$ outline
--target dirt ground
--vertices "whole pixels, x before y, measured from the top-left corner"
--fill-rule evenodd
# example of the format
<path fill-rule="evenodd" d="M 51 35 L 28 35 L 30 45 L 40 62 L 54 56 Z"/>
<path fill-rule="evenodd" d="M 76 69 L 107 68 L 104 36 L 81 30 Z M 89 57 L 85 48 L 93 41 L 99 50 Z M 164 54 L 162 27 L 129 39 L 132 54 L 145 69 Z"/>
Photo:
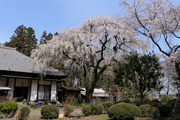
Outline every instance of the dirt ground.
<path fill-rule="evenodd" d="M 19 105 L 19 109 L 20 109 L 25 106 L 29 107 L 31 111 L 30 113 L 30 117 L 29 120 L 43 120 L 41 119 L 40 118 L 41 114 L 41 110 L 42 106 L 41 106 L 34 108 L 30 108 L 30 106 L 24 105 L 22 103 L 18 103 Z M 97 117 L 95 116 L 89 116 L 87 117 L 81 117 L 78 119 L 75 120 L 109 120 L 111 119 Z M 74 111 L 78 113 L 78 114 L 82 114 L 82 112 L 81 107 L 74 107 Z M 16 115 L 12 118 L 6 118 L 2 120 L 16 120 L 16 119 L 18 115 L 19 111 L 17 111 Z M 59 113 L 62 114 L 64 113 L 63 109 L 64 109 L 63 107 L 59 107 Z M 150 118 L 142 118 L 138 117 L 140 118 L 136 118 L 136 120 L 150 120 Z M 62 118 L 60 119 L 55 119 L 58 120 L 72 120 L 68 118 Z"/>
<path fill-rule="evenodd" d="M 41 114 L 41 110 L 42 106 L 35 108 L 30 108 L 30 106 L 24 105 L 21 103 L 17 103 L 19 104 L 19 108 L 24 107 L 29 107 L 31 111 L 30 114 L 31 118 L 34 117 L 42 115 Z M 80 113 L 81 115 L 82 111 L 80 107 L 74 107 L 74 111 L 76 111 L 79 115 Z M 19 112 L 17 112 L 14 117 L 10 118 L 4 118 L 4 120 L 16 120 L 17 117 Z M 64 113 L 63 109 L 65 109 L 63 107 L 59 107 L 59 113 Z M 62 119 L 58 119 L 61 120 L 70 120 L 68 118 L 64 118 Z M 40 120 L 38 118 L 36 119 L 35 117 L 34 120 Z M 83 119 L 86 120 L 91 120 L 89 119 Z"/>

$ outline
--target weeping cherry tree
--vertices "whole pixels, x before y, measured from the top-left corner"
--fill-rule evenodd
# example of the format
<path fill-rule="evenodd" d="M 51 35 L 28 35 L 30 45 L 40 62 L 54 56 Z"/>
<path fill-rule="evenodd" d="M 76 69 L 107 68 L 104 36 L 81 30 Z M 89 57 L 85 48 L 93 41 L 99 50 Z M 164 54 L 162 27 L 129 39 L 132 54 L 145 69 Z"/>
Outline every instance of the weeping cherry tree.
<path fill-rule="evenodd" d="M 180 59 L 176 56 L 180 56 L 180 45 L 178 41 L 180 40 L 180 5 L 178 4 L 173 4 L 171 1 L 167 0 L 128 0 L 130 1 L 125 0 L 121 0 L 120 5 L 120 6 L 125 8 L 125 15 L 122 19 L 122 17 L 118 18 L 123 21 L 123 23 L 130 27 L 142 37 L 140 38 L 148 39 L 152 44 L 156 46 L 161 53 L 166 56 L 167 60 L 173 64 L 179 80 L 180 80 Z"/>
<path fill-rule="evenodd" d="M 91 101 L 93 91 L 102 74 L 107 68 L 107 67 L 112 65 L 114 61 L 119 59 L 120 53 L 125 53 L 130 51 L 134 51 L 138 49 L 145 50 L 148 43 L 140 40 L 139 40 L 135 32 L 133 32 L 131 28 L 126 26 L 115 19 L 109 16 L 100 16 L 88 19 L 87 19 L 82 23 L 80 27 L 77 28 L 73 27 L 65 30 L 61 30 L 60 34 L 56 36 L 46 44 L 39 45 L 37 49 L 32 52 L 32 57 L 35 61 L 44 65 L 49 66 L 51 62 L 55 62 L 62 61 L 66 67 L 78 69 L 82 71 L 85 79 L 86 97 L 85 101 L 88 103 Z"/>

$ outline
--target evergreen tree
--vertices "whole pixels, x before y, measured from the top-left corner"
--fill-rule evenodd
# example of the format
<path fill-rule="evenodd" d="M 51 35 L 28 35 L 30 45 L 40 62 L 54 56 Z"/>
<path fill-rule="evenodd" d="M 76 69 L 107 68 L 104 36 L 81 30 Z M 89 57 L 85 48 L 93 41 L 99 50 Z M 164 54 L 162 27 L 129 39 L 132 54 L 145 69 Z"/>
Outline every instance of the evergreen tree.
<path fill-rule="evenodd" d="M 119 62 L 114 71 L 116 75 L 115 83 L 121 86 L 128 86 L 133 89 L 136 94 L 138 93 L 140 94 L 141 104 L 143 103 L 144 96 L 145 96 L 147 92 L 148 92 L 152 89 L 156 89 L 156 85 L 157 87 L 160 81 L 158 81 L 163 75 L 161 72 L 162 68 L 160 65 L 159 61 L 158 63 L 158 58 L 154 55 L 149 54 L 140 56 L 136 52 L 134 55 L 134 53 L 129 56 L 126 56 L 124 61 Z"/>
<path fill-rule="evenodd" d="M 20 25 L 20 26 L 16 28 L 15 32 L 10 39 L 11 39 L 10 42 L 7 42 L 3 45 L 11 47 L 15 47 L 17 51 L 18 51 L 28 56 L 32 55 L 31 54 L 32 49 L 35 49 L 37 46 L 37 41 L 34 30 L 31 27 L 27 28 L 23 25 Z"/>
<path fill-rule="evenodd" d="M 48 41 L 52 39 L 53 38 L 53 34 L 51 33 L 47 34 L 46 30 L 45 32 L 44 30 L 43 33 L 41 37 L 40 44 L 46 44 L 47 42 Z M 56 33 L 55 34 L 56 36 Z"/>
<path fill-rule="evenodd" d="M 60 33 L 56 32 L 55 31 L 54 36 L 59 35 L 59 34 Z"/>

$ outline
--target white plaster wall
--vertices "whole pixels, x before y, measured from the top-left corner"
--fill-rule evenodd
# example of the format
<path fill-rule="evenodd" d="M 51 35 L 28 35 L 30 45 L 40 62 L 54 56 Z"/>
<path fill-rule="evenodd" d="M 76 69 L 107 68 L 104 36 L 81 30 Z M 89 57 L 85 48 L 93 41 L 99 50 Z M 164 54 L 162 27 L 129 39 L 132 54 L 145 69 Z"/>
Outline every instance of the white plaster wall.
<path fill-rule="evenodd" d="M 13 97 L 14 85 L 14 83 L 15 79 L 13 78 L 9 78 L 9 84 L 8 88 L 9 86 L 12 90 L 13 91 L 8 91 L 9 99 L 12 99 Z"/>
<path fill-rule="evenodd" d="M 28 79 L 16 79 L 16 86 L 21 87 L 28 87 L 28 82 L 29 84 Z"/>
<path fill-rule="evenodd" d="M 9 86 L 12 90 L 13 92 L 14 90 L 14 83 L 15 79 L 13 78 L 9 78 Z"/>
<path fill-rule="evenodd" d="M 45 81 L 41 80 L 40 79 L 39 84 L 44 85 L 50 85 L 52 83 L 49 81 Z"/>
<path fill-rule="evenodd" d="M 57 82 L 54 82 L 53 80 L 51 87 L 51 100 L 56 100 L 57 88 Z"/>
<path fill-rule="evenodd" d="M 6 85 L 6 78 L 3 78 L 3 76 L 0 80 L 0 87 L 5 87 Z"/>
<path fill-rule="evenodd" d="M 38 81 L 36 80 L 32 80 L 31 91 L 30 101 L 35 101 L 37 98 L 37 93 Z"/>

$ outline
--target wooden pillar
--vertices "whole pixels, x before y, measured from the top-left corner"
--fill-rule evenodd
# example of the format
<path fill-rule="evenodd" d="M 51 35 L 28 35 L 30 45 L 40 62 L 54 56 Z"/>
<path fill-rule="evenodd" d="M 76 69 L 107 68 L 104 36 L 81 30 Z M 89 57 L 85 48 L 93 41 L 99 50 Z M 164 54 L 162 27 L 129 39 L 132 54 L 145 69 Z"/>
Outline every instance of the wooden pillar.
<path fill-rule="evenodd" d="M 32 79 L 29 79 L 28 82 L 28 99 L 26 100 L 30 101 L 31 95 L 31 89 L 32 83 Z"/>
<path fill-rule="evenodd" d="M 2 72 L 0 72 L 0 81 L 2 81 Z"/>
<path fill-rule="evenodd" d="M 9 78 L 7 76 L 6 81 L 6 87 L 9 87 Z"/>
<path fill-rule="evenodd" d="M 39 87 L 39 81 L 41 80 L 38 80 L 37 85 L 37 98 L 35 99 L 39 100 L 38 99 Z"/>

